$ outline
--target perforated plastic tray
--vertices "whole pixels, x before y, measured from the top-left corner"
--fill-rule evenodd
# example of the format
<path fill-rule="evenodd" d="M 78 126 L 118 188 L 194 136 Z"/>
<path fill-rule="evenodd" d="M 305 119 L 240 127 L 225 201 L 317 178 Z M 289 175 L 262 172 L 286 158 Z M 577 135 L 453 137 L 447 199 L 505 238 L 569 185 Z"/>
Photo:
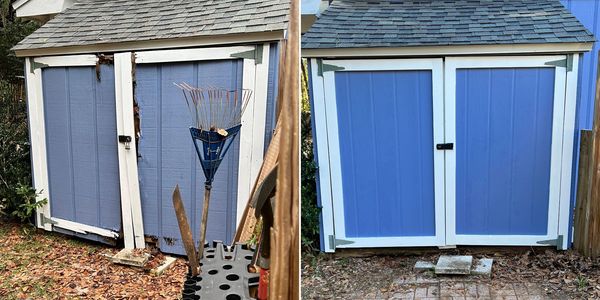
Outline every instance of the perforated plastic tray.
<path fill-rule="evenodd" d="M 205 247 L 203 259 L 200 260 L 201 274 L 193 278 L 189 273 L 184 284 L 183 295 L 184 300 L 200 299 L 205 300 L 237 300 L 256 299 L 250 297 L 249 292 L 250 287 L 257 286 L 259 281 L 259 273 L 249 273 L 248 266 L 252 259 L 254 251 L 245 244 L 236 244 L 232 246 L 226 246 L 220 241 L 213 241 L 212 244 Z"/>

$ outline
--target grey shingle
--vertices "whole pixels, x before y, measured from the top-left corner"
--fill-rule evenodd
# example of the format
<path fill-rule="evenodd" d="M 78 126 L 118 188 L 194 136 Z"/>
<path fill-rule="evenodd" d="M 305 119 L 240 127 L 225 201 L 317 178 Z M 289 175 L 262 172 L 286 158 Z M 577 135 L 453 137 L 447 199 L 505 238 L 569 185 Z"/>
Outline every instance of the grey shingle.
<path fill-rule="evenodd" d="M 213 35 L 248 33 L 283 30 L 287 25 L 290 0 L 175 0 L 171 1 L 157 0 L 80 0 L 16 45 L 12 50 L 19 50 L 61 47 L 78 45 L 112 43 Z"/>
<path fill-rule="evenodd" d="M 304 35 L 302 41 L 302 49 L 326 48 L 389 47 L 427 45 L 506 44 L 588 42 L 595 42 L 594 36 L 557 0 L 334 0 L 330 6 Z"/>

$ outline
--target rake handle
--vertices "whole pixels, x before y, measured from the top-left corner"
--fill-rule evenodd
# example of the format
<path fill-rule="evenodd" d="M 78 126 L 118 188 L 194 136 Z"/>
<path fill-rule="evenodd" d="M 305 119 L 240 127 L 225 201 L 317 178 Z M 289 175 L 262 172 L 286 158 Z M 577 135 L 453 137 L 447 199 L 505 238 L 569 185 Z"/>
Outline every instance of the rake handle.
<path fill-rule="evenodd" d="M 205 185 L 204 200 L 202 213 L 202 217 L 200 231 L 201 236 L 199 248 L 198 253 L 198 257 L 203 259 L 206 234 L 207 219 L 208 215 L 209 203 L 210 199 L 211 185 Z"/>

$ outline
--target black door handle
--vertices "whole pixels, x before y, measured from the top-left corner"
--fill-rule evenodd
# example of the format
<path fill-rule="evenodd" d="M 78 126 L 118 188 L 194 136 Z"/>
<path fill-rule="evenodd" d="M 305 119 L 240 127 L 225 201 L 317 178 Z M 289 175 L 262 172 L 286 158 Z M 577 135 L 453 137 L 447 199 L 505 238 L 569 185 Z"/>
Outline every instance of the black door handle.
<path fill-rule="evenodd" d="M 437 144 L 436 147 L 437 150 L 453 150 L 453 143 L 440 143 L 442 144 Z"/>

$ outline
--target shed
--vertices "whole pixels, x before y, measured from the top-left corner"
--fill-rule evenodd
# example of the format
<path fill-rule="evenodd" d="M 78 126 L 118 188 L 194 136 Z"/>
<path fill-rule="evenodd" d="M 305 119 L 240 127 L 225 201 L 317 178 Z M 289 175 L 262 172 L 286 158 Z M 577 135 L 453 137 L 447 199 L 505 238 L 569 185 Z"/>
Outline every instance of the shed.
<path fill-rule="evenodd" d="M 190 116 L 181 91 L 173 83 L 185 82 L 200 87 L 214 86 L 230 89 L 251 89 L 253 93 L 243 118 L 240 135 L 222 163 L 215 179 L 208 221 L 207 240 L 232 241 L 274 127 L 278 55 L 288 16 L 289 1 L 219 0 L 210 1 L 110 0 L 81 0 L 48 22 L 13 48 L 18 56 L 25 57 L 34 187 L 49 203 L 36 212 L 38 227 L 109 243 L 124 239 L 125 248 L 143 248 L 146 241 L 154 241 L 163 252 L 184 254 L 171 197 L 174 186 L 179 184 L 194 236 L 198 241 L 204 186 L 204 179 L 189 132 Z"/>
<path fill-rule="evenodd" d="M 594 37 L 558 0 L 358 1 L 334 0 L 303 37 L 302 53 L 309 61 L 314 140 L 318 170 L 319 205 L 321 209 L 321 243 L 323 251 L 332 252 L 340 248 L 425 246 L 453 247 L 458 245 L 549 246 L 565 249 L 569 246 L 572 184 L 577 157 L 574 153 L 578 83 L 581 78 L 582 56 L 593 47 Z"/>

